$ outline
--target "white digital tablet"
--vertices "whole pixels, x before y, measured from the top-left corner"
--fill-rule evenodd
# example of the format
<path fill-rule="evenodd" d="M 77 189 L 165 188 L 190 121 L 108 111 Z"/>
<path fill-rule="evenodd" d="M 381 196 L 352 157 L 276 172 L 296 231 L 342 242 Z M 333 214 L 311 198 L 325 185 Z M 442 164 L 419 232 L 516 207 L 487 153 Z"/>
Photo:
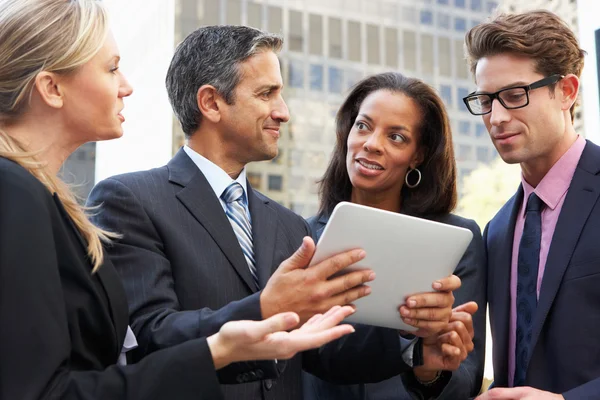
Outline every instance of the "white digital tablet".
<path fill-rule="evenodd" d="M 472 239 L 472 231 L 463 228 L 346 202 L 341 202 L 335 208 L 318 242 L 315 254 L 310 265 L 314 265 L 331 256 L 344 251 L 359 248 L 365 249 L 366 258 L 340 272 L 345 273 L 358 269 L 371 268 L 376 274 L 376 279 L 368 284 L 372 289 L 371 294 L 354 302 L 357 311 L 345 320 L 349 322 L 413 331 L 416 329 L 404 323 L 400 317 L 398 309 L 409 295 L 433 291 L 432 285 L 434 281 L 451 275 L 455 269 Z"/>

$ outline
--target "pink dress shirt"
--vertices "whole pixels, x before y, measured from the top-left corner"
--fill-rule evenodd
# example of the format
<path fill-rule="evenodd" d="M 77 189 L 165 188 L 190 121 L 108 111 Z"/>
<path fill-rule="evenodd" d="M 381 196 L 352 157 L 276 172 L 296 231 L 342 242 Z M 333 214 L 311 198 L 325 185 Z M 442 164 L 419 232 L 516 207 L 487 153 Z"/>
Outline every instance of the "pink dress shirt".
<path fill-rule="evenodd" d="M 545 206 L 542 211 L 541 217 L 542 227 L 537 288 L 538 300 L 542 282 L 548 253 L 555 227 L 577 165 L 587 142 L 579 135 L 576 140 L 563 156 L 554 164 L 535 189 L 522 178 L 522 185 L 524 192 L 524 199 L 522 203 L 516 220 L 513 245 L 510 281 L 510 312 L 508 370 L 509 388 L 514 385 L 516 333 L 516 297 L 518 254 L 519 246 L 524 227 L 525 213 L 525 208 L 528 197 L 533 191 L 544 202 Z"/>

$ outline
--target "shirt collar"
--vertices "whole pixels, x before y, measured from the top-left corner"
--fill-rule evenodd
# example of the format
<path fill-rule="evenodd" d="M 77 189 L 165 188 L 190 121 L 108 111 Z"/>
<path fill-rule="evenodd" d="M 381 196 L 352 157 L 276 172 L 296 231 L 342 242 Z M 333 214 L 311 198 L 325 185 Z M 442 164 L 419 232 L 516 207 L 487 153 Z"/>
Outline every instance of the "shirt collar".
<path fill-rule="evenodd" d="M 224 191 L 234 180 L 221 168 L 186 145 L 183 148 L 186 153 L 204 175 L 216 195 L 220 200 L 221 195 Z M 246 171 L 245 166 L 235 181 L 239 183 L 243 188 L 246 201 L 247 201 Z"/>
<path fill-rule="evenodd" d="M 524 194 L 523 206 L 521 210 L 524 214 L 526 204 L 530 194 L 533 192 L 541 199 L 548 208 L 554 210 L 566 193 L 569 187 L 574 174 L 575 170 L 583 152 L 586 142 L 580 135 L 576 140 L 560 159 L 555 163 L 535 188 L 528 184 L 522 175 L 521 177 Z"/>

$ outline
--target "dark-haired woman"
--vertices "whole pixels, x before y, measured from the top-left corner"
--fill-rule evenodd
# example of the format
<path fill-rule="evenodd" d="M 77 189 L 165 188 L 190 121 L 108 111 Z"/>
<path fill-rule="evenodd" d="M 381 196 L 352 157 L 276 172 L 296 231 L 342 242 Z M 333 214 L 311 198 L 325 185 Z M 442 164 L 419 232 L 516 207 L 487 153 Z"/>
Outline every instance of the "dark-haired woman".
<path fill-rule="evenodd" d="M 457 202 L 456 169 L 449 120 L 443 103 L 432 87 L 419 80 L 406 77 L 398 73 L 384 73 L 365 78 L 355 86 L 339 110 L 336 119 L 337 140 L 330 163 L 320 183 L 321 204 L 318 215 L 308 220 L 315 235 L 320 236 L 334 207 L 342 200 L 467 228 L 473 232 L 473 240 L 454 272 L 462 281 L 462 287 L 454 292 L 456 308 L 448 328 L 460 333 L 465 343 L 470 341 L 465 332 L 474 330 L 473 350 L 454 372 L 416 367 L 409 373 L 380 383 L 364 385 L 332 385 L 310 375 L 305 375 L 306 399 L 412 399 L 405 387 L 418 397 L 459 400 L 477 395 L 481 386 L 484 366 L 486 282 L 484 250 L 480 229 L 474 221 L 451 214 Z M 413 311 L 402 308 L 405 321 L 410 322 Z M 471 317 L 478 305 L 479 311 Z"/>

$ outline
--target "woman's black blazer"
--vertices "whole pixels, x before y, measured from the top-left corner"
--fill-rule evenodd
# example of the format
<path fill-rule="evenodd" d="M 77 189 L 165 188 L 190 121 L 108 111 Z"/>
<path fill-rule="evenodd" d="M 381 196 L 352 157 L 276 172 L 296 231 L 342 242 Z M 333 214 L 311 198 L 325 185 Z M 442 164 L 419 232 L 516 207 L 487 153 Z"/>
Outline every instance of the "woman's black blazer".
<path fill-rule="evenodd" d="M 210 352 L 205 339 L 198 339 L 152 354 L 137 364 L 125 367 L 116 365 L 125 338 L 128 321 L 127 301 L 118 275 L 108 260 L 93 274 L 85 243 L 57 196 L 51 194 L 28 170 L 0 156 L 0 400 L 61 399 L 220 399 L 220 391 Z"/>

